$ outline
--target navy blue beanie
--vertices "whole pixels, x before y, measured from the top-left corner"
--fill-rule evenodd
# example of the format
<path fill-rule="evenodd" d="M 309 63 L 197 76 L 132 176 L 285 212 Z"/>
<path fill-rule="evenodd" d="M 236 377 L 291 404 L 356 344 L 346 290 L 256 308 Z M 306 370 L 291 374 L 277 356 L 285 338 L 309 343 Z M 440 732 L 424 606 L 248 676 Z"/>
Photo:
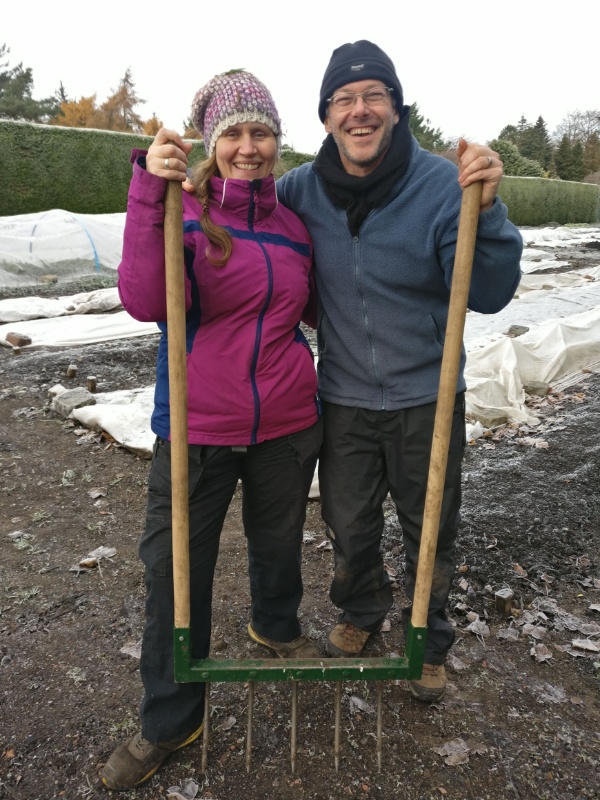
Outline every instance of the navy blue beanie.
<path fill-rule="evenodd" d="M 321 121 L 325 122 L 327 101 L 342 85 L 368 79 L 381 80 L 384 84 L 393 89 L 392 98 L 398 112 L 403 108 L 403 92 L 392 61 L 382 49 L 368 40 L 361 40 L 354 43 L 347 43 L 334 50 L 324 75 L 321 87 L 318 111 Z"/>

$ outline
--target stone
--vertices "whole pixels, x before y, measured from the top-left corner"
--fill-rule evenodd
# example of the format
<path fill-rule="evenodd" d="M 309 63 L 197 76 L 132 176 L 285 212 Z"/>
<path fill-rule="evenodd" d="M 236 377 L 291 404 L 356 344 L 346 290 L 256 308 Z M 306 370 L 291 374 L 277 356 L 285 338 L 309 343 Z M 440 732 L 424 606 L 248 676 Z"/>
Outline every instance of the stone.
<path fill-rule="evenodd" d="M 22 347 L 26 346 L 31 345 L 32 341 L 30 337 L 24 334 L 21 334 L 17 332 L 10 332 L 6 334 L 5 340 L 14 347 Z"/>
<path fill-rule="evenodd" d="M 525 326 L 519 325 L 514 324 L 509 327 L 508 331 L 506 331 L 506 335 L 512 338 L 515 338 L 524 334 L 528 332 L 529 328 Z"/>
<path fill-rule="evenodd" d="M 74 409 L 96 404 L 96 398 L 82 387 L 72 389 L 68 389 L 54 397 L 51 405 L 52 409 L 67 419 Z"/>

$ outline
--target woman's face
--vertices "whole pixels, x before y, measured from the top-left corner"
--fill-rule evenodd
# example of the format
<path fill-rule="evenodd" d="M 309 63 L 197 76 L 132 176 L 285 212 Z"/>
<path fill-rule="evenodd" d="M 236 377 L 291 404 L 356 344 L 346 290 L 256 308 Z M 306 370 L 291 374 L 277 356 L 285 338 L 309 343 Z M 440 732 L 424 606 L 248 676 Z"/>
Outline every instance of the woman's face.
<path fill-rule="evenodd" d="M 244 122 L 230 127 L 221 134 L 216 143 L 215 150 L 217 165 L 220 177 L 224 179 L 232 178 L 246 180 L 265 178 L 271 174 L 277 159 L 277 143 L 274 133 L 267 125 L 256 122 Z"/>

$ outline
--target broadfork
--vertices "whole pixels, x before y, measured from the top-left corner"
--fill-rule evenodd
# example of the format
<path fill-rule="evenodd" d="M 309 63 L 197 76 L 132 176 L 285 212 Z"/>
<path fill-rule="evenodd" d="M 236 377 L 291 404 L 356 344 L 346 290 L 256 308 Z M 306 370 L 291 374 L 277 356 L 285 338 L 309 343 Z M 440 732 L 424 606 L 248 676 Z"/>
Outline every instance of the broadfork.
<path fill-rule="evenodd" d="M 405 657 L 386 658 L 284 659 L 229 660 L 192 658 L 190 643 L 190 600 L 186 335 L 181 182 L 169 180 L 165 197 L 165 247 L 169 381 L 170 386 L 172 513 L 174 604 L 174 673 L 176 682 L 206 682 L 202 762 L 202 772 L 206 771 L 208 760 L 210 682 L 248 682 L 246 766 L 248 772 L 251 764 L 254 685 L 257 681 L 290 681 L 292 690 L 291 715 L 291 772 L 295 771 L 297 755 L 298 681 L 335 681 L 334 761 L 336 772 L 340 764 L 341 682 L 348 680 L 377 681 L 377 714 L 376 759 L 380 771 L 382 756 L 382 681 L 421 678 L 427 627 L 427 620 L 451 430 L 482 188 L 481 181 L 471 185 L 463 191 L 447 324 L 440 376 L 418 564 L 411 619 L 407 628 Z"/>

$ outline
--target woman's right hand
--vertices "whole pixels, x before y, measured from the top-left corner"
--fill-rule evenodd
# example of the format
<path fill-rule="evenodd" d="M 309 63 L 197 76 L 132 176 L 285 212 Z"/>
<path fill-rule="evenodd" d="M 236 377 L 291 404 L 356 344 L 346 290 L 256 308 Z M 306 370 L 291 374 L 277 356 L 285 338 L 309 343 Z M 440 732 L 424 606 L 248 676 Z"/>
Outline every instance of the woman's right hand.
<path fill-rule="evenodd" d="M 150 173 L 169 180 L 186 181 L 187 157 L 192 148 L 192 142 L 185 142 L 177 132 L 162 127 L 156 135 L 146 155 L 146 169 Z"/>

